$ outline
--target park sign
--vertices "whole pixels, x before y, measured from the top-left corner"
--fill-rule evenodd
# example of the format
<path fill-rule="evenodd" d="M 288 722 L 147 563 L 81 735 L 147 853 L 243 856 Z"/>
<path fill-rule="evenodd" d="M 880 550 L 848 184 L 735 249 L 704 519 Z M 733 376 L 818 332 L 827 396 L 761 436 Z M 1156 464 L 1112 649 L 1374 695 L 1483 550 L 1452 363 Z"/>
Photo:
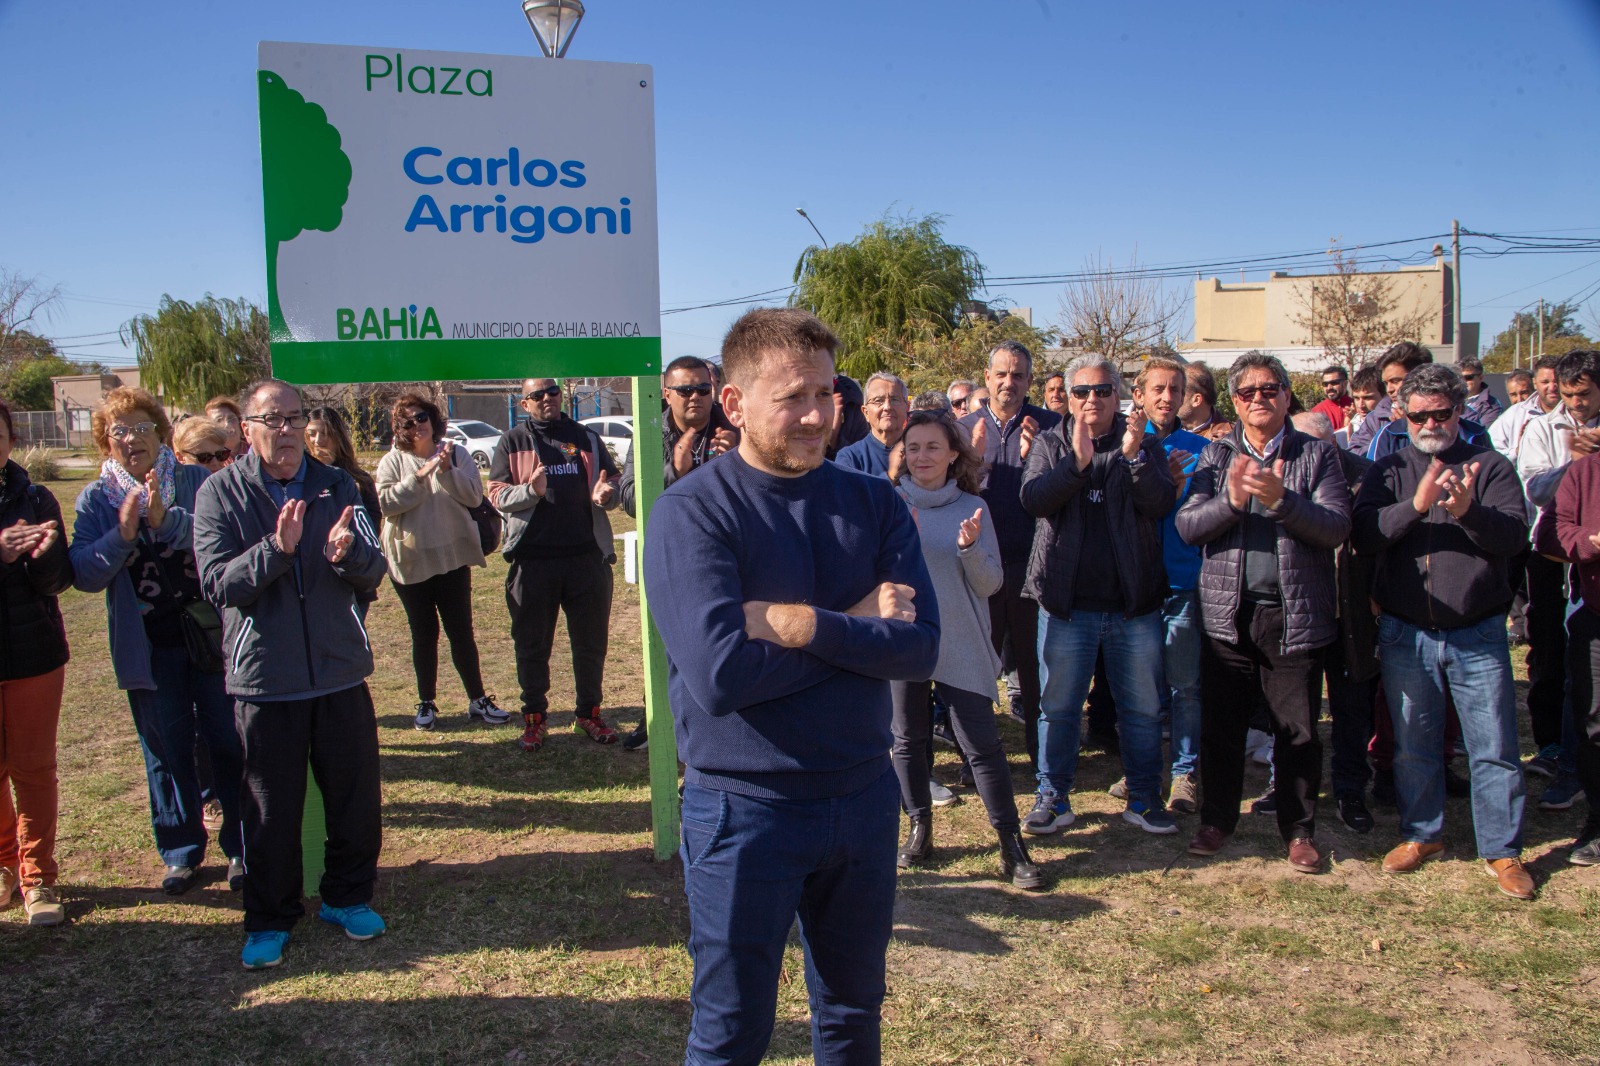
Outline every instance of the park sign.
<path fill-rule="evenodd" d="M 296 383 L 652 375 L 661 369 L 652 69 L 644 65 L 273 42 L 260 43 L 258 76 L 271 348 L 274 374 Z"/>

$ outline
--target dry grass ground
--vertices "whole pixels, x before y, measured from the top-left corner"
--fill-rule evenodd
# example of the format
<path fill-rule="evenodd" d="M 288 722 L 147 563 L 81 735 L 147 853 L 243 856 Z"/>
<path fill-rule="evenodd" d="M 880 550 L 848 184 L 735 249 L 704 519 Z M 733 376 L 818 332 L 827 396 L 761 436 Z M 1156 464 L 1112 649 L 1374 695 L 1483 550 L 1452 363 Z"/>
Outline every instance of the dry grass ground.
<path fill-rule="evenodd" d="M 212 855 L 208 885 L 175 902 L 160 895 L 137 742 L 107 659 L 103 598 L 72 593 L 62 598 L 74 651 L 60 740 L 63 813 L 59 851 L 71 924 L 53 930 L 26 929 L 16 908 L 0 915 L 0 1063 L 671 1063 L 680 1061 L 689 1014 L 686 918 L 677 866 L 650 860 L 645 760 L 563 731 L 535 758 L 518 752 L 512 727 L 466 726 L 463 695 L 445 664 L 441 728 L 430 735 L 412 731 L 410 650 L 397 600 L 387 590 L 372 613 L 385 798 L 385 846 L 376 905 L 390 923 L 387 937 L 360 945 L 313 921 L 302 923 L 280 969 L 252 975 L 239 969 L 240 914 Z M 902 877 L 885 1025 L 885 1060 L 900 1064 L 1321 1063 L 1593 1063 L 1600 1052 L 1600 968 L 1593 949 L 1600 916 L 1600 871 L 1567 867 L 1563 849 L 1583 815 L 1528 812 L 1527 851 L 1543 892 L 1533 905 L 1501 898 L 1473 859 L 1468 806 L 1452 800 L 1448 817 L 1450 858 L 1409 879 L 1384 878 L 1376 861 L 1396 837 L 1393 811 L 1368 838 L 1346 833 L 1327 810 L 1319 831 L 1334 860 L 1329 874 L 1306 878 L 1287 869 L 1270 818 L 1250 817 L 1218 861 L 1191 860 L 1184 836 L 1153 838 L 1120 821 L 1105 788 L 1120 773 L 1112 756 L 1086 757 L 1075 827 L 1034 847 L 1055 880 L 1049 892 L 1030 896 L 995 882 L 988 825 L 974 796 L 937 815 L 937 865 Z M 619 575 L 607 685 L 608 712 L 626 728 L 640 715 L 637 597 Z M 516 687 L 497 562 L 476 576 L 477 629 L 489 686 L 514 708 Z M 771 1062 L 809 1061 L 808 1018 L 799 953 L 790 949 Z M 555 706 L 571 699 L 564 637 L 556 650 Z M 1024 759 L 1013 756 L 1018 794 L 1029 792 Z M 69 511 L 79 482 L 54 486 Z M 1004 721 L 1008 750 L 1022 750 L 1016 726 Z M 941 776 L 954 777 L 949 753 L 941 752 Z"/>

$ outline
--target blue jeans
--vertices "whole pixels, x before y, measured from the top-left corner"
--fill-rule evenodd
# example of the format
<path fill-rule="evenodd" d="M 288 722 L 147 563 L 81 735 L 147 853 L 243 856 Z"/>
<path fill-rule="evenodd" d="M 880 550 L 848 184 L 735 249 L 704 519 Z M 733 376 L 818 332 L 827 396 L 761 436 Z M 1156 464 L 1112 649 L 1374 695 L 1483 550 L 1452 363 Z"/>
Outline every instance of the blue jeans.
<path fill-rule="evenodd" d="M 1164 644 L 1162 660 L 1164 676 L 1163 702 L 1171 707 L 1171 776 L 1195 774 L 1198 765 L 1202 718 L 1200 666 L 1202 628 L 1199 615 L 1198 594 L 1196 588 L 1173 592 L 1164 602 L 1161 613 L 1164 633 Z"/>
<path fill-rule="evenodd" d="M 1153 610 L 1129 619 L 1117 613 L 1075 612 L 1063 619 L 1041 609 L 1038 645 L 1041 675 L 1041 717 L 1039 727 L 1039 788 L 1066 797 L 1073 786 L 1079 750 L 1083 708 L 1098 656 L 1103 651 L 1121 739 L 1121 751 L 1130 798 L 1159 803 L 1161 748 L 1160 705 L 1161 665 L 1164 641 L 1161 612 Z"/>
<path fill-rule="evenodd" d="M 1377 644 L 1386 696 L 1394 722 L 1395 744 L 1394 770 L 1403 840 L 1433 844 L 1442 840 L 1445 792 L 1442 752 L 1447 688 L 1453 697 L 1469 759 L 1474 826 L 1479 856 L 1489 861 L 1519 855 L 1525 798 L 1518 748 L 1515 700 L 1504 613 L 1474 625 L 1450 630 L 1423 630 L 1386 613 L 1379 617 Z"/>
<path fill-rule="evenodd" d="M 195 760 L 197 730 L 211 752 L 214 792 L 225 814 L 218 844 L 229 859 L 243 856 L 239 795 L 243 776 L 243 747 L 234 723 L 234 700 L 224 692 L 224 675 L 195 671 L 184 647 L 153 647 L 151 665 L 157 689 L 126 691 L 144 757 L 155 844 L 166 866 L 198 867 L 203 861 L 207 840 Z"/>
<path fill-rule="evenodd" d="M 783 953 L 790 929 L 798 916 L 812 1020 L 813 1055 L 818 1063 L 875 1066 L 881 1058 L 880 1015 L 885 991 L 885 956 L 892 929 L 900 787 L 886 760 L 882 776 L 850 796 L 815 800 L 765 799 L 686 784 L 683 791 L 681 854 L 690 913 L 689 953 L 693 962 L 692 1021 L 685 1062 L 689 1066 L 760 1063 L 773 1033 Z"/>

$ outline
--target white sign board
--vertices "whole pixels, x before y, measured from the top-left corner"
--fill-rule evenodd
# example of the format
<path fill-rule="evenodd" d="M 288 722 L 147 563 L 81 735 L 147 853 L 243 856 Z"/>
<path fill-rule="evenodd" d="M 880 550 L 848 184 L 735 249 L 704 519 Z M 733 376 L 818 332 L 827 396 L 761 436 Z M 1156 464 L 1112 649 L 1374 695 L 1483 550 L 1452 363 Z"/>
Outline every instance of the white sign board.
<path fill-rule="evenodd" d="M 641 65 L 263 41 L 258 56 L 269 306 L 274 373 L 300 383 L 654 374 L 661 365 L 652 69 Z"/>

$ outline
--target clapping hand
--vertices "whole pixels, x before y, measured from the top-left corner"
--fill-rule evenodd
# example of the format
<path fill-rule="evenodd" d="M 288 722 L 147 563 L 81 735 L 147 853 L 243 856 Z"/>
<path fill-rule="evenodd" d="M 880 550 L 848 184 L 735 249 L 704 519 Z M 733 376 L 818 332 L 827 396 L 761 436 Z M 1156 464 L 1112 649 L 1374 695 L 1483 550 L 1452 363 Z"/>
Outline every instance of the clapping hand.
<path fill-rule="evenodd" d="M 700 431 L 692 428 L 684 431 L 674 446 L 672 453 L 672 464 L 676 476 L 681 477 L 690 472 L 694 467 L 694 453 L 700 437 Z"/>
<path fill-rule="evenodd" d="M 906 470 L 904 438 L 889 449 L 887 464 L 887 478 L 893 482 L 898 482 Z"/>
<path fill-rule="evenodd" d="M 152 468 L 145 476 L 146 489 L 144 495 L 147 501 L 146 510 L 146 515 L 149 525 L 152 530 L 158 529 L 163 523 L 166 513 L 166 507 L 162 499 L 159 483 L 155 470 Z"/>
<path fill-rule="evenodd" d="M 1168 454 L 1169 474 L 1176 485 L 1181 487 L 1190 474 L 1185 472 L 1185 468 L 1194 457 L 1191 453 L 1179 449 L 1175 449 Z"/>
<path fill-rule="evenodd" d="M 1130 462 L 1137 460 L 1144 437 L 1144 430 L 1137 419 L 1129 419 L 1121 444 L 1121 454 Z"/>
<path fill-rule="evenodd" d="M 125 542 L 131 543 L 137 539 L 141 520 L 139 508 L 143 496 L 139 490 L 133 490 L 128 492 L 118 510 L 118 526 L 120 535 Z"/>
<path fill-rule="evenodd" d="M 530 472 L 529 483 L 537 496 L 544 497 L 547 490 L 547 470 L 535 448 L 531 453 L 533 457 L 533 466 Z"/>
<path fill-rule="evenodd" d="M 1229 502 L 1235 511 L 1244 511 L 1247 507 L 1250 494 L 1246 482 L 1252 467 L 1260 467 L 1257 463 L 1247 455 L 1239 454 L 1230 462 L 1226 487 Z"/>
<path fill-rule="evenodd" d="M 1275 509 L 1281 502 L 1285 494 L 1285 488 L 1282 477 L 1285 466 L 1284 460 L 1278 459 L 1269 468 L 1251 459 L 1243 480 L 1243 485 L 1246 491 L 1260 501 L 1263 506 L 1269 510 Z"/>
<path fill-rule="evenodd" d="M 1086 421 L 1081 417 L 1073 418 L 1073 424 L 1070 444 L 1077 464 L 1077 468 L 1080 472 L 1088 469 L 1092 461 L 1094 453 L 1094 442 Z"/>
<path fill-rule="evenodd" d="M 981 418 L 971 426 L 970 443 L 977 454 L 987 462 L 986 446 L 988 433 L 987 418 Z"/>
<path fill-rule="evenodd" d="M 608 472 L 602 469 L 592 490 L 591 499 L 594 505 L 603 508 L 609 505 L 615 494 L 615 486 L 610 481 Z"/>
<path fill-rule="evenodd" d="M 720 455 L 732 450 L 737 446 L 738 440 L 734 433 L 726 428 L 716 430 L 713 434 L 707 447 L 712 456 Z"/>
<path fill-rule="evenodd" d="M 1448 513 L 1458 520 L 1463 518 L 1472 505 L 1472 490 L 1481 467 L 1480 463 L 1472 462 L 1465 465 L 1460 476 L 1449 474 L 1449 480 L 1444 485 L 1444 489 L 1447 494 L 1442 505 Z"/>
<path fill-rule="evenodd" d="M 0 531 L 0 560 L 9 565 L 25 555 L 38 559 L 53 544 L 57 536 L 56 523 L 52 520 L 36 525 L 19 521 Z"/>
<path fill-rule="evenodd" d="M 1442 461 L 1435 457 L 1429 464 L 1422 475 L 1414 492 L 1412 503 L 1414 509 L 1420 514 L 1426 514 L 1431 507 L 1439 501 L 1449 483 L 1454 477 Z"/>
<path fill-rule="evenodd" d="M 325 548 L 326 559 L 335 564 L 343 561 L 354 541 L 355 535 L 350 527 L 354 516 L 354 506 L 346 506 L 338 519 L 330 529 Z M 302 502 L 302 515 L 304 505 Z"/>
<path fill-rule="evenodd" d="M 981 529 L 983 510 L 980 508 L 975 510 L 971 518 L 963 520 L 960 524 L 957 537 L 958 548 L 965 550 L 975 544 L 979 538 Z"/>
<path fill-rule="evenodd" d="M 1039 428 L 1037 421 L 1031 416 L 1024 416 L 1020 427 L 1019 454 L 1020 458 L 1026 459 L 1031 449 L 1032 443 L 1038 432 Z"/>
<path fill-rule="evenodd" d="M 278 550 L 285 554 L 295 554 L 303 531 L 303 523 L 306 506 L 304 500 L 287 500 L 279 512 L 274 536 Z"/>

